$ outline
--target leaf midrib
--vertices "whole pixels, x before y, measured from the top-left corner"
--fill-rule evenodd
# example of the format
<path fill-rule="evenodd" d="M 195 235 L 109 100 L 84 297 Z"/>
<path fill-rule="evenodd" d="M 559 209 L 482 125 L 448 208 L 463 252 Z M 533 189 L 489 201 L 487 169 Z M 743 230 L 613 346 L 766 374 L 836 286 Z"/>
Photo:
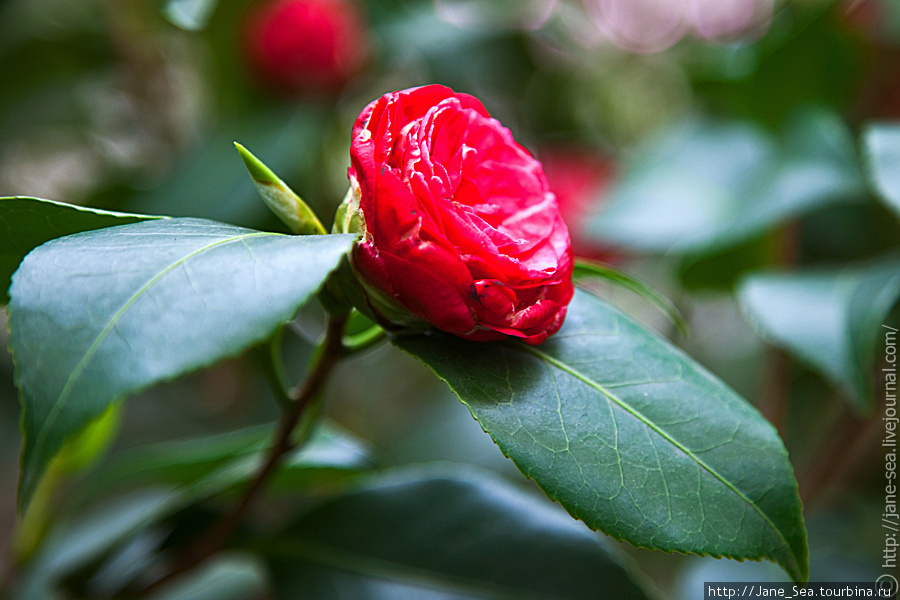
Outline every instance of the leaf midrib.
<path fill-rule="evenodd" d="M 50 428 L 58 417 L 62 408 L 68 400 L 76 383 L 92 358 L 117 322 L 138 299 L 167 274 L 190 259 L 206 251 L 218 246 L 230 243 L 242 241 L 247 238 L 264 236 L 281 235 L 267 232 L 254 232 L 216 241 L 193 251 L 167 266 L 142 285 L 137 291 L 124 302 L 94 339 L 70 374 L 36 436 L 32 455 L 38 455 L 45 441 Z"/>
<path fill-rule="evenodd" d="M 609 391 L 602 385 L 572 367 L 532 346 L 521 348 L 529 353 L 578 379 L 597 390 L 621 408 L 636 418 L 690 458 L 723 484 L 756 511 L 778 536 L 788 550 L 795 567 L 799 571 L 799 565 L 790 544 L 781 531 L 761 508 L 711 466 L 629 404 Z"/>

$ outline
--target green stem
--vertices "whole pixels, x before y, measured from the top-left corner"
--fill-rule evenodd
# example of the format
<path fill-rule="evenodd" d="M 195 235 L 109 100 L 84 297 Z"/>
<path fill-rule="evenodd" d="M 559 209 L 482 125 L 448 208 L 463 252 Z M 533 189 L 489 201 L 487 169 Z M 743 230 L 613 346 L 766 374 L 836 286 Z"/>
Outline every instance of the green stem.
<path fill-rule="evenodd" d="M 345 355 L 352 355 L 366 350 L 378 344 L 386 338 L 386 331 L 381 327 L 377 325 L 373 326 L 360 333 L 350 336 L 345 336 L 343 340 L 344 351 Z"/>
<path fill-rule="evenodd" d="M 344 355 L 342 340 L 346 319 L 332 317 L 328 324 L 323 342 L 319 346 L 307 378 L 290 395 L 292 401 L 288 410 L 283 413 L 265 461 L 259 470 L 242 498 L 233 510 L 216 523 L 178 558 L 169 572 L 142 589 L 138 595 L 145 596 L 159 586 L 192 569 L 224 548 L 230 540 L 251 506 L 257 500 L 286 454 L 298 446 L 298 440 L 294 435 L 296 428 L 301 425 L 300 440 L 305 442 L 313 422 L 307 415 L 309 408 L 317 415 L 320 399 L 320 393 L 334 367 Z"/>
<path fill-rule="evenodd" d="M 282 343 L 284 327 L 280 327 L 262 349 L 264 370 L 274 396 L 282 411 L 289 411 L 294 402 L 287 381 L 282 354 Z"/>

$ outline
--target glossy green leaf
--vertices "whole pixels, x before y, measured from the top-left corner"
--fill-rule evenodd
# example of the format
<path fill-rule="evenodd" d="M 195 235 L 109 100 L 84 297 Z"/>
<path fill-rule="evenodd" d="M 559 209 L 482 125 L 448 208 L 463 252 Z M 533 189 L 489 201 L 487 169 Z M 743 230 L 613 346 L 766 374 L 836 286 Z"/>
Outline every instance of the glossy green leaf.
<path fill-rule="evenodd" d="M 641 252 L 701 253 L 730 247 L 760 234 L 779 223 L 832 203 L 857 201 L 864 196 L 864 185 L 852 139 L 843 125 L 833 114 L 813 112 L 798 116 L 781 143 L 760 129 L 743 122 L 697 122 L 684 125 L 655 141 L 633 161 L 620 182 L 603 205 L 603 210 L 589 223 L 589 233 L 596 239 Z"/>
<path fill-rule="evenodd" d="M 540 346 L 518 343 L 478 344 L 440 333 L 396 338 L 395 343 L 423 361 L 444 379 L 507 456 L 551 497 L 590 527 L 640 547 L 746 559 L 769 559 L 781 565 L 795 579 L 802 580 L 808 575 L 806 537 L 797 485 L 783 445 L 774 429 L 757 411 L 707 371 L 671 345 L 599 299 L 577 291 L 562 329 Z"/>
<path fill-rule="evenodd" d="M 900 122 L 873 124 L 867 127 L 863 133 L 863 141 L 867 162 L 869 177 L 874 188 L 882 200 L 900 217 Z"/>
<path fill-rule="evenodd" d="M 75 233 L 142 221 L 158 219 L 162 217 L 113 212 L 73 205 L 30 197 L 1 197 L 0 202 L 0 286 L 2 290 L 0 304 L 8 304 L 7 292 L 12 275 L 26 254 L 38 246 L 50 240 Z"/>
<path fill-rule="evenodd" d="M 192 571 L 185 577 L 180 578 L 147 596 L 148 600 L 257 600 L 265 597 L 267 585 L 264 568 L 255 557 L 247 554 L 230 553 L 216 557 Z"/>
<path fill-rule="evenodd" d="M 406 468 L 368 478 L 362 486 L 327 502 L 302 518 L 269 546 L 275 596 L 280 600 L 307 598 L 368 600 L 413 597 L 425 600 L 475 598 L 529 600 L 614 598 L 622 600 L 647 598 L 598 538 L 551 505 L 499 480 L 496 474 L 447 466 Z"/>
<path fill-rule="evenodd" d="M 211 476 L 224 485 L 230 479 L 229 487 L 247 482 L 256 471 L 271 441 L 275 425 L 267 424 L 202 438 L 172 441 L 136 448 L 123 453 L 98 468 L 90 477 L 84 486 L 92 495 L 108 493 L 109 488 L 117 488 L 124 485 L 173 484 L 181 486 L 189 486 Z M 274 478 L 275 488 L 297 489 L 302 483 L 320 479 L 328 471 L 357 472 L 372 466 L 371 449 L 361 440 L 328 421 L 319 422 L 308 441 L 283 460 Z"/>
<path fill-rule="evenodd" d="M 868 263 L 838 269 L 787 273 L 755 273 L 744 279 L 738 289 L 738 298 L 748 319 L 764 337 L 787 349 L 812 366 L 846 392 L 856 408 L 865 413 L 872 410 L 871 371 L 874 365 L 879 333 L 885 318 L 900 296 L 900 256 L 894 254 Z"/>
<path fill-rule="evenodd" d="M 26 579 L 26 586 L 34 591 L 23 595 L 23 600 L 46 600 L 57 582 L 71 573 L 105 557 L 115 557 L 116 549 L 152 526 L 191 505 L 248 483 L 257 471 L 261 454 L 271 436 L 272 426 L 266 425 L 207 438 L 165 443 L 131 450 L 105 465 L 81 483 L 79 499 L 92 509 L 74 519 L 58 525 Z M 363 441 L 327 421 L 322 421 L 305 444 L 285 457 L 273 477 L 274 489 L 286 488 L 295 494 L 306 486 L 353 475 L 370 466 L 369 449 Z M 123 484 L 141 485 L 143 489 L 120 494 Z M 109 501 L 109 495 L 115 495 L 117 500 Z"/>
<path fill-rule="evenodd" d="M 83 584 L 93 591 L 102 592 L 88 597 L 109 597 L 119 588 L 108 589 L 111 579 L 117 584 L 126 584 L 129 576 L 133 577 L 134 548 L 129 548 L 129 541 L 138 540 L 156 523 L 184 505 L 183 498 L 171 490 L 153 489 L 129 495 L 101 505 L 94 510 L 67 524 L 57 531 L 45 551 L 25 574 L 17 600 L 44 600 L 69 597 L 58 590 L 61 580 L 96 562 L 100 571 Z M 262 565 L 247 556 L 226 553 L 214 558 L 205 565 L 155 592 L 149 597 L 158 600 L 197 599 L 256 598 L 265 588 Z M 144 538 L 143 543 L 160 541 L 160 536 L 154 535 Z M 116 565 L 116 560 L 129 551 L 133 555 Z M 141 549 L 152 553 L 153 547 Z"/>
<path fill-rule="evenodd" d="M 45 474 L 36 489 L 28 509 L 17 522 L 13 537 L 13 551 L 18 561 L 26 562 L 38 548 L 59 507 L 60 489 L 66 482 L 67 478 L 83 469 L 96 460 L 107 448 L 117 432 L 121 413 L 121 405 L 111 405 L 108 409 L 65 443 L 48 466 Z"/>
<path fill-rule="evenodd" d="M 354 236 L 289 236 L 255 231 L 198 219 L 165 219 L 88 232 L 53 240 L 30 253 L 14 276 L 9 309 L 10 347 L 17 365 L 16 377 L 23 407 L 22 426 L 24 438 L 19 506 L 26 505 L 39 476 L 64 441 L 105 410 L 108 405 L 153 384 L 217 362 L 267 338 L 315 293 L 349 248 Z"/>
<path fill-rule="evenodd" d="M 44 552 L 36 558 L 24 574 L 17 599 L 22 600 L 46 600 L 61 597 L 54 589 L 60 578 L 102 557 L 125 538 L 138 532 L 174 509 L 177 499 L 172 490 L 158 488 L 145 490 L 102 503 L 83 515 L 66 523 L 53 532 L 52 536 L 44 546 Z"/>

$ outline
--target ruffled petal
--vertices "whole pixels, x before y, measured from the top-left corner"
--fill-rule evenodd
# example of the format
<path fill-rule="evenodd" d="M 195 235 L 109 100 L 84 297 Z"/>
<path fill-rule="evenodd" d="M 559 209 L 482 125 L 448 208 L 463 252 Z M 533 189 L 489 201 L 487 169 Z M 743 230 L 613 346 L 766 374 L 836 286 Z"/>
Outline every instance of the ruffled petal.
<path fill-rule="evenodd" d="M 354 127 L 350 176 L 358 179 L 367 235 L 359 244 L 355 263 L 359 275 L 417 316 L 439 328 L 476 341 L 512 336 L 537 344 L 560 328 L 573 293 L 571 278 L 573 263 L 570 238 L 540 164 L 472 97 L 435 85 L 388 94 L 364 108 Z"/>

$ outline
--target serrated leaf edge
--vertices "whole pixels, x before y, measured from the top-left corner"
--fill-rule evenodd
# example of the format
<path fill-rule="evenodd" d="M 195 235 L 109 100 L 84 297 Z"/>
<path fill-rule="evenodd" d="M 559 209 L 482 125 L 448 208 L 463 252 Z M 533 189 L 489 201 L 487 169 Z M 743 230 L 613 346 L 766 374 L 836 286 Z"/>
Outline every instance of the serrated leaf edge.
<path fill-rule="evenodd" d="M 18 374 L 20 371 L 18 359 L 11 343 L 12 337 L 10 334 L 14 313 L 9 310 L 9 306 L 6 308 L 8 317 L 6 321 L 7 339 L 7 348 L 12 360 L 14 368 L 14 384 L 17 389 L 21 408 L 19 422 L 19 427 L 23 442 L 23 448 L 27 435 L 25 427 L 25 414 L 26 410 L 25 395 L 20 384 Z M 237 356 L 241 354 L 247 347 L 225 355 L 212 360 L 204 361 L 185 371 L 181 371 L 172 375 L 172 376 L 159 379 L 142 386 L 137 387 L 123 396 L 116 398 L 110 400 L 110 404 L 119 404 L 125 401 L 126 398 L 134 395 L 157 384 L 171 381 L 189 373 L 198 371 L 208 367 L 226 358 Z M 17 492 L 18 499 L 17 504 L 17 509 L 19 513 L 24 513 L 30 499 L 31 494 L 35 488 L 40 478 L 40 473 L 32 476 L 36 479 L 27 488 L 24 484 L 26 477 L 26 466 L 24 462 L 24 451 L 20 456 L 20 473 Z M 248 237 L 264 236 L 293 237 L 278 233 L 272 232 L 261 232 L 258 231 L 226 240 L 222 240 L 204 247 L 179 260 L 178 263 L 171 265 L 163 272 L 159 274 L 142 286 L 139 292 L 143 292 L 152 283 L 184 261 L 200 252 L 215 246 L 225 243 L 237 241 L 241 241 Z M 117 312 L 113 317 L 122 316 L 119 314 L 137 299 L 137 291 Z M 339 267 L 341 261 L 338 261 L 334 268 L 330 270 L 325 280 Z M 315 290 L 313 290 L 300 304 L 307 301 L 315 295 Z M 67 236 L 63 236 L 49 241 L 39 247 L 52 243 L 57 240 Z M 34 449 L 32 449 L 32 457 L 36 452 L 35 448 L 38 448 L 38 441 L 36 440 Z M 42 432 L 46 427 L 48 421 L 45 421 L 41 429 Z M 266 335 L 262 335 L 256 342 L 265 339 Z M 75 434 L 78 432 L 71 432 L 66 439 Z M 169 219 L 173 217 L 158 217 L 161 219 Z M 16 273 L 13 273 L 13 281 L 15 278 Z M 342 255 L 349 251 L 349 248 Z M 59 203 L 54 202 L 54 204 L 63 204 Z M 101 229 L 110 229 L 108 227 Z M 104 327 L 104 331 L 108 328 Z M 90 346 L 93 347 L 94 343 Z"/>
<path fill-rule="evenodd" d="M 786 548 L 791 549 L 789 542 L 767 514 L 761 509 L 742 492 L 713 468 L 666 432 L 644 416 L 641 412 L 635 409 L 599 384 L 573 368 L 531 346 L 520 349 L 571 375 L 600 392 L 610 400 L 654 431 L 664 439 L 693 460 L 697 465 L 704 469 L 755 510 L 780 538 Z M 796 570 L 800 572 L 799 562 L 794 556 Z M 703 375 L 709 380 L 709 374 L 703 370 Z M 781 454 L 787 459 L 786 451 Z M 794 551 L 790 551 L 791 557 Z"/>
<path fill-rule="evenodd" d="M 173 270 L 190 259 L 206 251 L 218 246 L 241 241 L 248 238 L 275 235 L 279 234 L 261 232 L 255 232 L 217 241 L 202 247 L 177 260 L 155 275 L 136 291 L 112 316 L 85 352 L 70 374 L 36 436 L 35 444 L 31 452 L 38 453 L 44 442 L 48 428 L 55 422 L 68 399 L 69 394 L 101 344 L 120 319 L 139 298 L 161 279 Z"/>
<path fill-rule="evenodd" d="M 618 541 L 623 541 L 637 548 L 660 551 L 684 555 L 708 556 L 714 558 L 727 558 L 740 561 L 749 560 L 756 562 L 767 560 L 780 564 L 796 581 L 805 582 L 809 576 L 807 532 L 803 527 L 802 546 L 807 549 L 807 560 L 801 561 L 779 529 L 775 527 L 770 518 L 712 469 L 707 466 L 667 435 L 657 428 L 652 428 L 662 436 L 693 459 L 750 505 L 768 522 L 784 543 L 789 555 L 793 560 L 793 565 L 787 565 L 764 554 L 741 556 L 700 551 L 687 551 L 667 546 L 655 546 L 635 543 L 624 536 L 608 533 L 602 527 L 589 524 L 581 516 L 574 514 L 555 494 L 544 491 L 551 500 L 560 504 L 574 518 L 583 522 L 592 530 L 600 531 Z M 535 482 L 543 491 L 544 489 L 536 479 L 521 469 L 516 461 L 511 457 L 502 443 L 488 430 L 453 384 L 435 370 L 416 354 L 400 348 L 424 364 L 456 395 L 458 399 L 469 411 L 472 417 L 499 448 L 504 457 L 510 459 L 523 476 Z M 792 489 L 793 495 L 802 511 L 802 502 L 799 494 L 799 490 L 787 452 L 783 445 L 777 450 L 788 465 L 793 481 Z M 515 345 L 515 349 L 531 353 L 539 359 L 550 358 L 536 348 L 519 344 L 502 341 L 491 343 Z M 601 386 L 598 390 L 646 424 L 646 420 L 637 412 L 606 392 Z M 697 364 L 697 370 L 705 378 L 719 384 L 721 383 L 705 369 Z M 686 360 L 691 360 L 679 349 L 669 345 L 669 349 Z M 610 307 L 624 319 L 632 321 L 618 310 Z M 586 384 L 594 386 L 590 380 L 582 379 Z M 556 366 L 556 360 L 546 361 Z M 774 434 L 774 429 L 765 421 L 770 428 Z"/>

